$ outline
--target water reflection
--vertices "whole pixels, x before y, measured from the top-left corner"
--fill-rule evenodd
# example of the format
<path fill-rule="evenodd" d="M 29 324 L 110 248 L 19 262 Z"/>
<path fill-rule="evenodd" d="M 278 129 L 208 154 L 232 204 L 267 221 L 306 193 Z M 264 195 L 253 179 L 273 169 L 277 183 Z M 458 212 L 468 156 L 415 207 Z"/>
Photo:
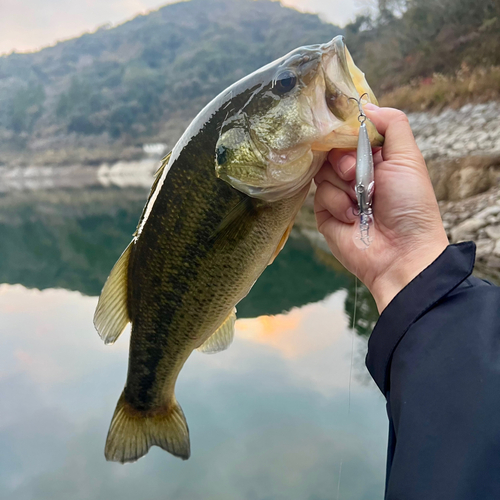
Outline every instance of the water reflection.
<path fill-rule="evenodd" d="M 97 299 L 62 290 L 30 291 L 21 286 L 0 286 L 0 392 L 3 400 L 0 416 L 0 490 L 4 499 L 155 499 L 215 500 L 254 499 L 336 499 L 341 461 L 341 499 L 381 499 L 383 492 L 386 417 L 382 397 L 372 385 L 361 382 L 354 375 L 351 385 L 351 405 L 348 411 L 351 337 L 346 316 L 342 313 L 345 291 L 339 291 L 318 302 L 276 317 L 238 320 L 235 343 L 228 351 L 211 356 L 194 353 L 179 378 L 177 395 L 185 411 L 191 430 L 193 456 L 184 463 L 155 448 L 137 464 L 124 466 L 103 461 L 104 440 L 114 406 L 125 379 L 128 341 L 126 335 L 114 346 L 103 346 L 89 321 Z M 365 341 L 357 336 L 354 346 L 356 352 L 365 348 Z"/>
<path fill-rule="evenodd" d="M 87 295 L 98 295 L 113 264 L 130 240 L 141 211 L 146 195 L 144 190 L 132 190 L 106 189 L 86 190 L 15 192 L 0 196 L 0 253 L 2 260 L 0 267 L 0 283 L 18 283 L 38 289 L 61 288 L 80 291 Z"/>
<path fill-rule="evenodd" d="M 2 260 L 0 267 L 0 283 L 21 284 L 32 289 L 61 288 L 79 291 L 86 295 L 97 296 L 114 263 L 130 240 L 148 193 L 139 189 L 101 189 L 87 190 L 15 192 L 0 197 L 0 253 Z M 311 246 L 304 238 L 293 237 L 273 265 L 269 267 L 257 282 L 251 293 L 238 307 L 238 317 L 254 317 L 267 314 L 276 314 L 298 306 L 323 299 L 326 295 L 349 285 L 351 278 L 316 258 L 311 258 L 312 251 Z"/>
<path fill-rule="evenodd" d="M 345 312 L 349 319 L 349 323 L 355 330 L 358 335 L 365 337 L 369 337 L 379 317 L 377 306 L 373 297 L 365 285 L 358 280 L 352 278 L 349 283 L 347 290 L 347 294 L 345 302 Z"/>
<path fill-rule="evenodd" d="M 211 356 L 194 353 L 181 374 L 176 392 L 191 428 L 192 458 L 184 463 L 155 448 L 137 464 L 126 466 L 104 462 L 103 449 L 107 428 L 126 376 L 128 341 L 126 333 L 114 346 L 104 346 L 93 328 L 92 318 L 98 294 L 113 264 L 131 238 L 147 194 L 142 188 L 19 191 L 0 195 L 0 284 L 0 419 L 0 498 L 9 500 L 78 499 L 272 500 L 382 499 L 387 435 L 384 401 L 365 371 L 366 336 L 377 314 L 367 290 L 358 288 L 354 338 L 350 329 L 354 313 L 355 282 L 326 251 L 295 231 L 283 251 L 257 282 L 248 297 L 239 304 L 235 342 L 228 351 Z"/>

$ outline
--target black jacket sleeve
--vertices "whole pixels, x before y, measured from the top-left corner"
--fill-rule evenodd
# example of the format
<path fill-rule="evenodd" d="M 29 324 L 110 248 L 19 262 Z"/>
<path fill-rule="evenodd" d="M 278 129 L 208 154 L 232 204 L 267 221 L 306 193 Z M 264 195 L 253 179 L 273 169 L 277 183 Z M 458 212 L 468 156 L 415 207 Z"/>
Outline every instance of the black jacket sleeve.
<path fill-rule="evenodd" d="M 389 421 L 389 437 L 386 488 L 386 500 L 479 500 L 500 499 L 500 288 L 472 276 L 475 254 L 475 244 L 468 242 L 450 246 L 426 269 L 399 293 L 382 313 L 370 339 L 366 363 L 371 375 L 386 398 Z"/>

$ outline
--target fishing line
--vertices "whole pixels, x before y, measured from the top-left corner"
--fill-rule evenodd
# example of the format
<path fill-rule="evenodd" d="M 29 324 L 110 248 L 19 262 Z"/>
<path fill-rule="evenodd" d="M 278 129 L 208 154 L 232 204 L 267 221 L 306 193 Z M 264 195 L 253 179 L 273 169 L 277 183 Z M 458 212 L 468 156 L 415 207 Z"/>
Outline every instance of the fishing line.
<path fill-rule="evenodd" d="M 374 166 L 371 145 L 366 125 L 367 117 L 364 112 L 362 106 L 362 100 L 367 94 L 363 94 L 359 99 L 353 98 L 348 98 L 355 101 L 359 110 L 358 120 L 360 125 L 356 155 L 356 196 L 358 204 L 358 209 L 355 215 L 360 218 L 356 222 L 353 237 L 353 242 L 357 248 L 366 251 L 370 246 L 373 240 L 374 223 L 372 205 L 372 200 L 374 188 Z M 348 410 L 347 415 L 350 416 L 351 404 L 351 395 L 352 377 L 354 354 L 354 342 L 358 295 L 358 265 L 356 262 L 356 267 L 354 275 L 355 285 L 354 310 L 352 315 L 351 334 L 351 350 L 348 389 Z M 340 490 L 343 459 L 343 455 L 340 464 L 337 496 L 337 500 L 340 500 Z"/>
<path fill-rule="evenodd" d="M 356 271 L 354 275 L 355 285 L 355 292 L 354 307 L 352 323 L 351 328 L 352 332 L 351 333 L 351 357 L 350 362 L 349 383 L 348 406 L 348 415 L 350 415 L 351 399 L 351 387 L 352 377 L 353 361 L 354 343 L 355 329 L 357 308 L 358 290 L 357 265 L 356 267 Z"/>
<path fill-rule="evenodd" d="M 354 342 L 355 331 L 356 317 L 357 308 L 358 292 L 358 280 L 357 276 L 358 268 L 356 265 L 356 270 L 354 275 L 355 285 L 354 307 L 352 320 L 351 327 L 351 344 L 350 367 L 349 375 L 348 394 L 348 416 L 350 415 L 351 399 L 351 388 L 352 376 L 353 364 Z M 344 457 L 342 456 L 339 467 L 339 476 L 337 488 L 337 500 L 340 500 L 340 492 L 341 480 L 343 461 Z"/>
<path fill-rule="evenodd" d="M 341 476 L 342 472 L 343 458 L 340 463 L 339 470 L 339 476 L 337 492 L 337 500 L 340 500 L 340 494 Z"/>

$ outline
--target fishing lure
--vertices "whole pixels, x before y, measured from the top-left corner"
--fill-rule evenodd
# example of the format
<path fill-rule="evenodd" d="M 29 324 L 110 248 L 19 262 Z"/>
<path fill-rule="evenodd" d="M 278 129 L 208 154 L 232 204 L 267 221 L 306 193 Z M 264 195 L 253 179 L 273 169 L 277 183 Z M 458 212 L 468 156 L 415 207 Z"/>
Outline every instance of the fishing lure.
<path fill-rule="evenodd" d="M 358 205 L 358 210 L 355 215 L 359 217 L 356 223 L 356 230 L 354 236 L 354 242 L 357 247 L 361 249 L 367 249 L 373 241 L 374 235 L 374 222 L 372 204 L 375 183 L 374 182 L 374 166 L 371 146 L 366 125 L 367 116 L 365 114 L 362 107 L 362 99 L 367 94 L 363 94 L 359 99 L 351 98 L 356 101 L 359 109 L 358 121 L 360 122 L 360 128 L 357 149 L 356 172 L 356 185 L 355 189 Z"/>

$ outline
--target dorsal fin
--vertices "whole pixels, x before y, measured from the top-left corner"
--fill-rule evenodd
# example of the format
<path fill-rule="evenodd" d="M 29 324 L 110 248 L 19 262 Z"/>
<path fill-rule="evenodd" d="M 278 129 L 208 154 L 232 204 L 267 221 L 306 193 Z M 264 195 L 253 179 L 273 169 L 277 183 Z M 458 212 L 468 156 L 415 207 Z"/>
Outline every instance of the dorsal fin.
<path fill-rule="evenodd" d="M 122 254 L 114 266 L 102 290 L 94 316 L 94 325 L 105 344 L 109 344 L 114 343 L 130 321 L 127 302 L 128 296 L 128 267 L 131 249 L 133 242 L 131 242 Z"/>
<path fill-rule="evenodd" d="M 207 354 L 213 354 L 227 349 L 233 341 L 234 335 L 234 329 L 236 318 L 236 308 L 231 312 L 221 325 L 197 350 Z"/>
<path fill-rule="evenodd" d="M 154 180 L 149 193 L 148 198 L 141 214 L 136 230 L 133 235 L 134 237 L 138 235 L 139 228 L 141 227 L 144 218 L 150 201 L 158 185 L 158 183 L 165 169 L 169 162 L 172 152 L 170 152 L 161 160 L 161 164 L 160 166 L 154 175 Z"/>

